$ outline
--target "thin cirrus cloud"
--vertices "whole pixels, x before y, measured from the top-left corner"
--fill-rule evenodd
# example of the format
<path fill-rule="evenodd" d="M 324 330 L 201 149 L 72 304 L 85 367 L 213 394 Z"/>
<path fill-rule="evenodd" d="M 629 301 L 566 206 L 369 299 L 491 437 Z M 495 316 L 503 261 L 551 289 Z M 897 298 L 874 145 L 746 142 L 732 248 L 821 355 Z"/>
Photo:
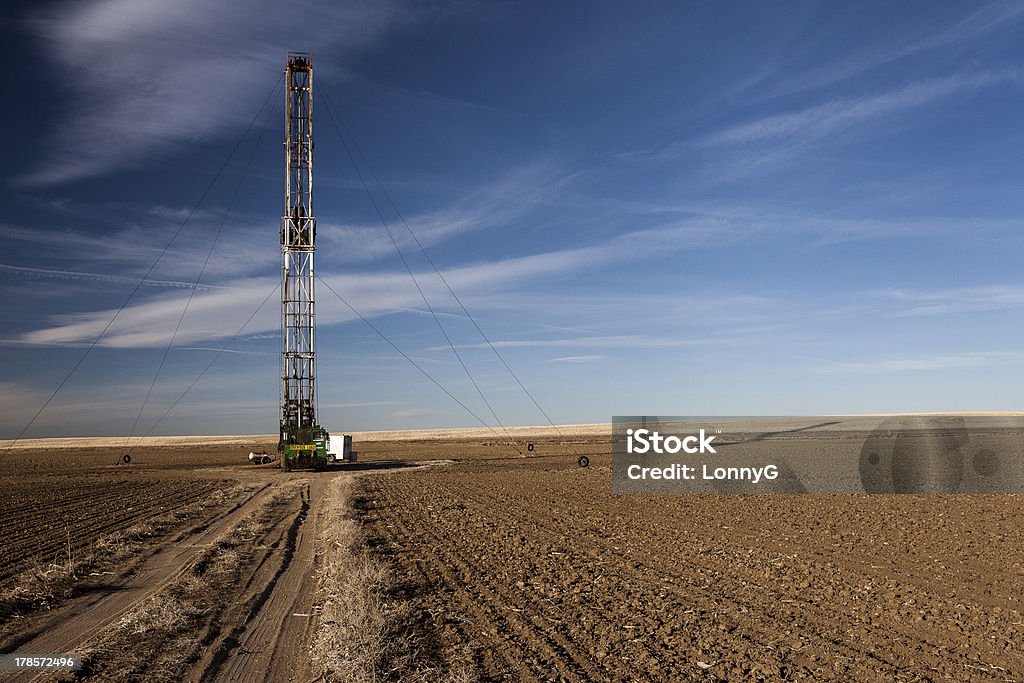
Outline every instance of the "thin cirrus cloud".
<path fill-rule="evenodd" d="M 46 258 L 66 267 L 21 271 L 39 277 L 116 282 L 132 280 L 95 271 L 116 269 L 119 273 L 148 270 L 183 220 L 189 220 L 153 274 L 177 282 L 184 273 L 195 272 L 207 257 L 207 241 L 189 239 L 190 235 L 211 233 L 225 218 L 222 208 L 201 209 L 193 212 L 186 208 L 120 206 L 119 214 L 130 217 L 128 224 L 112 234 L 93 233 L 80 230 L 33 227 L 0 224 L 0 238 L 10 243 L 45 249 Z M 559 189 L 572 181 L 572 175 L 550 159 L 517 167 L 447 207 L 420 212 L 407 218 L 420 244 L 428 248 L 469 232 L 499 228 L 520 219 L 541 206 L 555 202 Z M 217 245 L 216 266 L 205 273 L 204 280 L 260 274 L 279 264 L 277 219 L 235 214 L 228 218 Z M 346 263 L 369 262 L 393 255 L 396 248 L 379 221 L 370 223 L 339 223 L 327 217 L 318 221 L 319 248 L 324 257 L 343 259 Z M 401 249 L 415 251 L 418 246 L 394 213 L 385 213 L 388 226 Z M 230 259 L 220 258 L 219 254 L 232 254 Z"/>
<path fill-rule="evenodd" d="M 597 267 L 628 258 L 639 259 L 650 254 L 716 244 L 717 237 L 703 224 L 691 225 L 686 223 L 624 234 L 603 243 L 501 260 L 466 264 L 446 270 L 445 279 L 458 292 L 473 292 L 475 298 L 514 291 L 537 279 Z M 187 320 L 175 340 L 184 345 L 231 336 L 244 319 L 238 316 L 254 311 L 277 284 L 277 277 L 252 277 L 220 282 L 216 290 L 196 293 L 189 307 Z M 369 271 L 342 275 L 323 275 L 325 281 L 368 317 L 418 307 L 422 301 L 407 272 Z M 184 307 L 187 293 L 169 293 L 124 308 L 101 344 L 105 346 L 124 348 L 161 346 L 167 342 Z M 98 336 L 115 314 L 114 309 L 55 316 L 50 326 L 21 334 L 18 343 L 46 345 L 90 342 Z M 419 272 L 416 277 L 426 297 L 433 302 L 448 300 L 447 287 L 431 272 Z M 246 334 L 264 332 L 278 328 L 277 312 L 268 303 L 245 329 Z M 320 304 L 317 320 L 324 325 L 352 320 L 356 316 L 341 303 L 329 309 Z M 320 300 L 334 301 L 328 292 L 321 295 Z"/>
<path fill-rule="evenodd" d="M 287 3 L 262 0 L 251 2 L 208 2 L 204 0 L 100 0 L 95 2 L 61 3 L 33 11 L 24 21 L 51 60 L 57 76 L 68 84 L 74 94 L 64 119 L 43 143 L 43 163 L 19 180 L 27 186 L 47 186 L 95 176 L 136 165 L 156 154 L 212 137 L 245 121 L 270 92 L 268 74 L 278 73 L 286 51 L 308 46 L 340 71 L 347 55 L 370 46 L 393 28 L 414 20 L 424 13 L 391 1 L 342 3 L 322 0 L 304 4 L 300 12 Z"/>
<path fill-rule="evenodd" d="M 995 285 L 994 286 L 927 290 L 886 289 L 867 292 L 867 296 L 891 301 L 901 307 L 900 314 L 910 316 L 944 315 L 1016 308 L 1024 306 L 1024 286 Z"/>
<path fill-rule="evenodd" d="M 819 370 L 828 373 L 877 374 L 972 368 L 991 365 L 1018 364 L 1024 362 L 1024 354 L 1017 352 L 969 352 L 957 354 L 936 355 L 914 358 L 885 359 L 874 361 L 841 363 L 824 366 Z"/>
<path fill-rule="evenodd" d="M 485 184 L 450 206 L 406 218 L 417 239 L 412 238 L 399 218 L 376 191 L 375 196 L 394 239 L 401 248 L 417 249 L 416 240 L 425 248 L 470 232 L 505 226 L 525 216 L 535 209 L 559 201 L 559 194 L 575 177 L 550 158 L 515 168 L 497 180 Z M 321 217 L 318 221 L 318 238 L 323 248 L 336 251 L 347 260 L 369 261 L 394 253 L 395 246 L 379 221 L 359 224 L 341 223 Z"/>
<path fill-rule="evenodd" d="M 279 283 L 276 276 L 238 280 L 212 291 L 197 293 L 192 300 L 186 321 L 176 338 L 178 343 L 187 344 L 232 336 L 250 312 L 254 311 Z M 456 291 L 495 292 L 538 276 L 559 273 L 612 259 L 615 251 L 606 246 L 546 253 L 493 263 L 468 265 L 446 271 L 445 277 Z M 167 343 L 184 306 L 188 294 L 167 294 L 124 308 L 101 343 L 105 346 L 121 348 L 157 347 Z M 407 272 L 365 272 L 342 275 L 323 275 L 324 281 L 369 317 L 416 306 L 422 302 Z M 23 344 L 50 345 L 88 342 L 97 337 L 115 315 L 114 309 L 56 316 L 50 326 L 25 333 L 17 340 Z M 356 316 L 328 292 L 322 292 L 320 299 L 328 302 L 329 307 L 321 303 L 318 312 L 318 323 L 328 324 L 353 320 Z M 278 312 L 268 300 L 245 329 L 247 333 L 265 332 L 279 327 Z M 433 274 L 418 273 L 424 294 L 433 302 L 442 299 L 448 291 Z"/>
<path fill-rule="evenodd" d="M 24 277 L 45 278 L 72 281 L 100 282 L 116 284 L 138 284 L 139 280 L 122 276 L 53 269 L 48 269 L 0 264 L 0 273 L 7 273 Z M 194 287 L 198 290 L 210 290 L 216 286 L 191 282 L 151 279 L 147 279 L 140 284 L 150 287 L 180 288 L 190 288 Z"/>
<path fill-rule="evenodd" d="M 929 79 L 886 91 L 851 97 L 839 97 L 799 109 L 767 115 L 719 129 L 699 139 L 677 142 L 655 152 L 627 154 L 625 158 L 671 161 L 699 150 L 706 151 L 713 166 L 719 166 L 723 176 L 742 175 L 762 167 L 790 160 L 809 149 L 869 132 L 881 122 L 892 123 L 893 117 L 958 96 L 967 96 L 994 86 L 1019 79 L 1021 74 L 1017 69 L 974 73 L 968 72 Z"/>
<path fill-rule="evenodd" d="M 722 130 L 709 136 L 702 144 L 709 147 L 722 146 L 734 147 L 769 146 L 797 147 L 832 138 L 863 124 L 934 103 L 959 94 L 968 94 L 1016 78 L 1017 72 L 961 74 L 915 83 L 883 93 L 851 98 L 839 98 L 800 110 L 767 116 Z"/>
<path fill-rule="evenodd" d="M 492 261 L 461 265 L 445 271 L 445 277 L 456 292 L 473 292 L 473 300 L 493 303 L 496 297 L 513 300 L 521 295 L 523 284 L 542 278 L 600 267 L 610 263 L 699 248 L 723 247 L 743 241 L 779 235 L 783 228 L 797 234 L 814 231 L 823 239 L 870 239 L 900 233 L 900 225 L 888 222 L 857 224 L 770 219 L 722 222 L 716 219 L 687 220 L 645 230 L 634 231 L 594 245 L 540 253 L 496 262 Z M 228 337 L 260 303 L 277 284 L 276 276 L 226 279 L 213 291 L 198 292 L 190 305 L 187 322 L 176 339 L 181 345 Z M 373 316 L 418 308 L 423 303 L 407 273 L 398 271 L 368 271 L 343 275 L 324 275 L 325 281 L 367 316 Z M 123 348 L 162 346 L 169 339 L 187 295 L 169 293 L 125 308 L 101 345 Z M 51 325 L 22 334 L 17 343 L 46 345 L 91 342 L 105 327 L 115 313 L 112 309 L 56 316 Z M 495 341 L 495 347 L 570 346 L 661 347 L 723 342 L 719 339 L 705 340 L 590 336 L 552 340 L 531 339 Z M 431 272 L 419 272 L 416 277 L 430 302 L 448 301 L 448 290 Z M 275 308 L 267 304 L 245 330 L 248 334 L 271 331 L 279 325 Z M 348 321 L 356 316 L 336 301 L 333 309 L 321 306 L 317 316 L 323 325 Z M 1012 291 L 991 291 L 959 294 L 969 305 L 983 295 L 1004 306 L 1017 301 Z M 925 222 L 902 227 L 903 231 L 930 233 L 951 229 L 947 224 Z M 941 312 L 941 301 L 919 293 L 918 312 Z M 914 294 L 889 292 L 888 297 L 906 300 Z"/>
<path fill-rule="evenodd" d="M 801 73 L 799 77 L 775 85 L 768 90 L 768 96 L 773 97 L 826 87 L 869 72 L 873 69 L 919 55 L 941 51 L 948 53 L 982 39 L 990 40 L 1000 31 L 1016 24 L 1024 17 L 1024 6 L 1012 0 L 999 0 L 972 9 L 971 13 L 937 30 L 930 31 L 923 25 L 919 27 L 920 33 L 913 37 L 895 41 L 890 38 L 879 43 L 865 45 L 859 50 L 836 61 L 831 61 Z M 756 86 L 767 78 L 752 79 L 748 87 Z"/>
<path fill-rule="evenodd" d="M 50 264 L 64 266 L 53 270 L 92 272 L 114 269 L 117 273 L 133 272 L 136 268 L 144 272 L 160 258 L 153 274 L 156 279 L 179 281 L 187 274 L 196 273 L 210 251 L 208 241 L 188 239 L 195 234 L 215 230 L 219 223 L 203 219 L 190 221 L 173 243 L 169 242 L 179 224 L 173 219 L 150 218 L 146 220 L 130 221 L 127 226 L 110 233 L 100 233 L 52 227 L 29 227 L 0 224 L 0 238 L 11 247 L 34 249 L 37 257 L 45 258 Z M 254 267 L 272 265 L 276 260 L 277 228 L 251 221 L 230 219 L 216 245 L 219 254 L 232 254 L 230 259 L 217 259 L 217 273 L 235 276 L 241 272 L 251 272 Z"/>
<path fill-rule="evenodd" d="M 483 343 L 456 345 L 456 348 L 466 349 L 499 348 L 546 348 L 550 347 L 611 348 L 674 348 L 696 346 L 719 346 L 730 341 L 723 338 L 686 338 L 678 337 L 664 338 L 635 335 L 612 335 L 610 336 L 585 336 L 544 340 L 538 339 L 493 340 L 489 343 Z M 576 356 L 572 358 L 596 359 L 596 356 Z M 437 346 L 430 350 L 446 350 L 448 346 Z M 568 360 L 564 358 L 555 360 Z"/>

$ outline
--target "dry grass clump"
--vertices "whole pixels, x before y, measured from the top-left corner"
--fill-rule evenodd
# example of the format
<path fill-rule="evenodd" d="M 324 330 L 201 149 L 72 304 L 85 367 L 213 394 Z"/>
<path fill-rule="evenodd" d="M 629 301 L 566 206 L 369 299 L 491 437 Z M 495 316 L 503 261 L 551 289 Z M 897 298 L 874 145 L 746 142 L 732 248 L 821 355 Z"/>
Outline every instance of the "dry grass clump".
<path fill-rule="evenodd" d="M 93 549 L 93 554 L 108 560 L 118 561 L 137 554 L 146 540 L 159 534 L 173 522 L 178 520 L 177 515 L 166 515 L 164 519 L 158 519 L 138 524 L 122 531 L 118 531 L 103 537 L 96 542 Z"/>
<path fill-rule="evenodd" d="M 74 585 L 82 574 L 87 572 L 89 566 L 86 562 L 70 560 L 60 564 L 37 564 L 24 571 L 16 577 L 13 585 L 0 593 L 0 620 L 7 621 L 27 612 L 39 609 L 49 609 L 67 597 L 72 591 Z"/>
<path fill-rule="evenodd" d="M 13 619 L 33 610 L 51 608 L 71 595 L 80 577 L 92 573 L 97 561 L 95 553 L 90 551 L 86 556 L 76 558 L 73 552 L 70 528 L 66 526 L 67 540 L 64 558 L 48 564 L 38 563 L 17 575 L 6 589 L 0 592 L 0 620 L 9 624 Z"/>
<path fill-rule="evenodd" d="M 360 525 L 352 516 L 353 499 L 356 493 L 356 485 L 352 477 L 338 477 L 332 482 L 317 539 L 318 595 L 320 603 L 320 620 L 310 648 L 312 664 L 320 679 L 328 682 L 367 683 L 382 681 L 440 681 L 459 683 L 476 680 L 467 667 L 439 661 L 434 649 L 424 642 L 425 636 L 409 626 L 417 621 L 415 611 L 408 602 L 388 597 L 392 579 L 385 565 L 371 556 L 364 546 L 364 537 Z"/>
<path fill-rule="evenodd" d="M 168 596 L 163 599 L 148 601 L 122 618 L 117 626 L 120 630 L 134 637 L 147 636 L 155 632 L 167 634 L 175 634 L 184 630 L 189 624 L 201 611 L 192 603 L 186 603 L 177 596 Z"/>

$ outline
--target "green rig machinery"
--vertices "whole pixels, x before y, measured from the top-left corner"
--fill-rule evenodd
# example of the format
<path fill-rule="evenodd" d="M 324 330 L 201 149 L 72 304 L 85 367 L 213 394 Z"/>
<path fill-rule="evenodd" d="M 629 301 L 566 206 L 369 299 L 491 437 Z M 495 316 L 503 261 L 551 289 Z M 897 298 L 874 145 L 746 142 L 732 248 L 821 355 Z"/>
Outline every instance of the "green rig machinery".
<path fill-rule="evenodd" d="M 297 430 L 294 434 L 289 432 L 282 432 L 279 448 L 282 454 L 281 461 L 281 466 L 284 471 L 289 471 L 293 469 L 307 469 L 322 470 L 326 468 L 328 464 L 338 459 L 336 454 L 331 451 L 331 437 L 325 428 L 316 425 L 309 428 Z M 348 456 L 340 459 L 351 460 L 351 453 L 349 449 Z"/>

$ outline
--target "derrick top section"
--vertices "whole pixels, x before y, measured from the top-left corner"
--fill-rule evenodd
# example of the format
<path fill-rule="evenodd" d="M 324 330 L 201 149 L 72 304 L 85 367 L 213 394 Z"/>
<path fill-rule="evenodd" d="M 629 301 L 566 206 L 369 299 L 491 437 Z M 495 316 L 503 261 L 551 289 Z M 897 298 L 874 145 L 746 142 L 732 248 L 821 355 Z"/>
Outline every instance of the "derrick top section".
<path fill-rule="evenodd" d="M 307 52 L 288 52 L 287 59 L 287 71 L 308 72 L 312 72 L 311 53 Z"/>
<path fill-rule="evenodd" d="M 313 130 L 312 119 L 313 97 L 313 77 L 311 55 L 306 52 L 289 52 L 286 63 L 285 116 L 285 162 L 286 166 L 281 238 L 282 248 L 286 250 L 313 250 L 315 238 L 315 220 L 313 216 L 312 175 Z"/>

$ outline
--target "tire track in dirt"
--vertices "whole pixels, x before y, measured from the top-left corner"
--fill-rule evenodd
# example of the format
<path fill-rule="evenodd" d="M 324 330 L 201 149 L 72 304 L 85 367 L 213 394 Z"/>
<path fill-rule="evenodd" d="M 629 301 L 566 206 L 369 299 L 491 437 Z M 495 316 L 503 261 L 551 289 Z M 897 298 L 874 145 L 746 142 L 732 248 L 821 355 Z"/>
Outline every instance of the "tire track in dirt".
<path fill-rule="evenodd" d="M 101 588 L 60 608 L 32 633 L 20 635 L 16 643 L 1 647 L 4 651 L 17 653 L 70 652 L 83 650 L 102 640 L 104 631 L 116 623 L 122 616 L 171 584 L 190 570 L 193 560 L 222 533 L 245 515 L 249 510 L 271 494 L 272 486 L 266 485 L 254 491 L 239 505 L 226 512 L 218 511 L 214 516 L 214 522 L 205 524 L 205 529 L 192 536 L 190 543 L 165 542 L 152 551 L 136 572 L 126 579 Z M 26 672 L 12 676 L 11 681 L 42 680 L 49 675 Z"/>
<path fill-rule="evenodd" d="M 305 482 L 293 508 L 296 512 L 286 515 L 273 531 L 273 539 L 244 586 L 241 600 L 220 620 L 231 627 L 213 634 L 207 642 L 206 652 L 187 677 L 191 681 L 306 681 L 310 676 L 307 648 L 316 622 L 312 602 L 315 591 L 315 578 L 312 574 L 314 555 L 315 531 L 321 510 L 320 502 L 326 492 L 327 478 L 317 476 Z"/>

